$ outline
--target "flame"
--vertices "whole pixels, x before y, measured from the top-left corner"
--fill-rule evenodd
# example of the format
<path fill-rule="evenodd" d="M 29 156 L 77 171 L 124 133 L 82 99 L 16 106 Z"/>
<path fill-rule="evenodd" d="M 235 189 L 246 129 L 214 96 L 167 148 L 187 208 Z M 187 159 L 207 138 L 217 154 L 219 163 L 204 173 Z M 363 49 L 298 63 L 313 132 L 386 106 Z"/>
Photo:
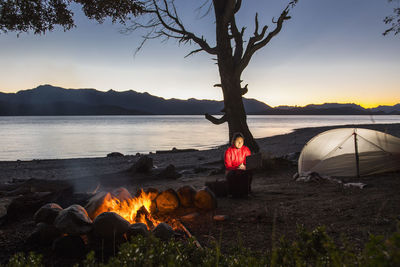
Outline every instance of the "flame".
<path fill-rule="evenodd" d="M 108 197 L 104 198 L 104 201 L 100 207 L 96 210 L 95 217 L 100 214 L 104 212 L 115 212 L 128 221 L 132 224 L 140 222 L 146 224 L 149 231 L 162 222 L 153 218 L 151 214 L 151 210 L 152 202 L 151 193 L 145 193 L 142 189 L 139 196 L 128 199 L 123 201 L 113 196 Z"/>

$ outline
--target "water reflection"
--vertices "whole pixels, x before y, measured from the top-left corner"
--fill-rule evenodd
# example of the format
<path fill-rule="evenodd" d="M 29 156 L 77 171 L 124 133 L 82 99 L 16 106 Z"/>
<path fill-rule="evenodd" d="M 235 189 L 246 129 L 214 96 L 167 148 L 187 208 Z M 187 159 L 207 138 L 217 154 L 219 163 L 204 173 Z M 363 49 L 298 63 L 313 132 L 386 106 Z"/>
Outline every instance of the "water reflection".
<path fill-rule="evenodd" d="M 206 149 L 218 146 L 227 142 L 228 129 L 226 124 L 216 126 L 205 120 L 203 116 L 53 116 L 44 117 L 0 117 L 0 160 L 59 158 L 90 157 L 102 157 L 115 150 L 125 154 L 134 154 L 141 152 L 172 149 L 173 147 L 182 148 L 189 148 Z M 371 116 L 248 116 L 248 124 L 254 136 L 258 138 L 291 132 L 295 128 L 350 124 L 383 123 L 400 123 L 400 116 L 376 116 L 371 120 Z"/>

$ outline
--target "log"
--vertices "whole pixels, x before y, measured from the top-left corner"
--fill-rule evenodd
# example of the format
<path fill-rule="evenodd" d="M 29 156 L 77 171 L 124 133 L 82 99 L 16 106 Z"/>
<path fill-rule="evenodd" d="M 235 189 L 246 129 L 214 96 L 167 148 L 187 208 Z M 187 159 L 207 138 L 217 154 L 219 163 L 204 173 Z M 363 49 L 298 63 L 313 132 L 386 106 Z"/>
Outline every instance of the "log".
<path fill-rule="evenodd" d="M 177 192 L 180 202 L 183 207 L 193 207 L 194 203 L 194 199 L 196 194 L 196 190 L 191 186 L 183 186 L 177 190 Z"/>
<path fill-rule="evenodd" d="M 180 205 L 179 198 L 176 192 L 172 189 L 167 189 L 158 195 L 156 199 L 156 203 L 157 207 L 160 212 L 165 213 L 171 212 L 177 209 Z"/>
<path fill-rule="evenodd" d="M 197 192 L 195 196 L 195 206 L 200 209 L 203 210 L 207 211 L 214 210 L 217 206 L 217 200 L 214 194 L 208 187 L 204 187 L 204 188 L 198 191 Z"/>

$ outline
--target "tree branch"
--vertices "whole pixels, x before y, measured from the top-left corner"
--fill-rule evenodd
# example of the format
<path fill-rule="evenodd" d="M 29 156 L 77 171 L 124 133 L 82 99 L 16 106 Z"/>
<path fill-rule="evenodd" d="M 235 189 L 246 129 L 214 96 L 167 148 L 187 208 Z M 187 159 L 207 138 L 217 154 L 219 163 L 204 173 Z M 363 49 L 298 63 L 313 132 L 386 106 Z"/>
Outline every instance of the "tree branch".
<path fill-rule="evenodd" d="M 276 26 L 274 30 L 270 32 L 265 38 L 265 36 L 268 26 L 264 26 L 260 33 L 257 32 L 259 27 L 258 22 L 258 14 L 256 14 L 255 19 L 255 29 L 254 36 L 250 37 L 250 38 L 242 59 L 240 61 L 238 68 L 239 73 L 242 73 L 249 63 L 254 53 L 269 43 L 273 37 L 274 37 L 281 31 L 284 21 L 290 19 L 290 16 L 288 16 L 289 10 L 292 7 L 297 3 L 297 0 L 293 0 L 295 1 L 290 2 L 287 6 L 282 12 L 277 21 L 275 22 Z"/>
<path fill-rule="evenodd" d="M 227 117 L 228 116 L 224 115 L 220 118 L 219 119 L 214 117 L 211 115 L 207 113 L 206 115 L 205 113 L 205 118 L 210 121 L 210 122 L 214 124 L 219 125 L 223 123 L 227 122 Z"/>
<path fill-rule="evenodd" d="M 159 5 L 156 0 L 152 0 L 152 9 L 145 10 L 146 13 L 154 14 L 158 21 L 160 26 L 164 27 L 166 29 L 157 32 L 169 38 L 173 38 L 178 39 L 183 42 L 193 41 L 200 46 L 201 50 L 203 50 L 210 54 L 215 55 L 217 54 L 217 49 L 214 47 L 210 47 L 210 46 L 203 37 L 200 38 L 193 33 L 186 30 L 179 18 L 174 4 L 173 2 L 169 3 L 165 0 L 163 0 L 164 7 L 162 9 Z M 170 34 L 164 30 L 174 33 L 174 34 Z M 159 26 L 154 24 L 153 24 L 155 26 Z"/>

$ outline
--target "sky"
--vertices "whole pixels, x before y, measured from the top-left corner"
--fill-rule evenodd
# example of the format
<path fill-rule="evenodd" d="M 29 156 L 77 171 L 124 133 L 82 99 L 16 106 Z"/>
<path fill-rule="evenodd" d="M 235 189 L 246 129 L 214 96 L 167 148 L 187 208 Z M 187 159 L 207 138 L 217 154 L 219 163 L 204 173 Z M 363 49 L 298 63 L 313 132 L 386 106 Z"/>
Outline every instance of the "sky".
<path fill-rule="evenodd" d="M 272 106 L 318 104 L 335 102 L 342 103 L 355 103 L 367 107 L 400 104 L 400 36 L 382 36 L 387 26 L 383 22 L 384 17 L 391 14 L 394 7 L 400 6 L 398 2 L 389 3 L 385 0 L 301 0 L 289 15 L 293 18 L 285 23 L 281 32 L 265 47 L 257 52 L 242 75 L 243 85 L 248 84 L 249 91 L 244 97 L 253 98 Z M 203 52 L 184 58 L 188 53 L 198 47 L 194 45 L 184 45 L 173 41 L 151 40 L 135 55 L 136 48 L 141 44 L 143 32 L 122 33 L 124 26 L 106 21 L 102 24 L 87 20 L 76 7 L 75 12 L 75 28 L 66 32 L 59 28 L 44 35 L 35 35 L 31 33 L 0 33 L 0 92 L 15 92 L 47 84 L 69 88 L 93 88 L 103 91 L 112 89 L 117 91 L 134 90 L 168 98 L 186 99 L 190 98 L 222 100 L 222 90 L 212 86 L 219 82 L 218 70 L 213 57 Z M 237 18 L 238 27 L 246 26 L 246 40 L 254 30 L 254 16 L 257 11 L 261 25 L 269 25 L 273 30 L 272 17 L 277 18 L 288 0 L 245 0 Z M 178 11 L 187 29 L 205 37 L 211 45 L 215 44 L 214 21 L 212 12 L 202 19 L 196 10 L 201 2 L 197 0 L 177 0 Z"/>

